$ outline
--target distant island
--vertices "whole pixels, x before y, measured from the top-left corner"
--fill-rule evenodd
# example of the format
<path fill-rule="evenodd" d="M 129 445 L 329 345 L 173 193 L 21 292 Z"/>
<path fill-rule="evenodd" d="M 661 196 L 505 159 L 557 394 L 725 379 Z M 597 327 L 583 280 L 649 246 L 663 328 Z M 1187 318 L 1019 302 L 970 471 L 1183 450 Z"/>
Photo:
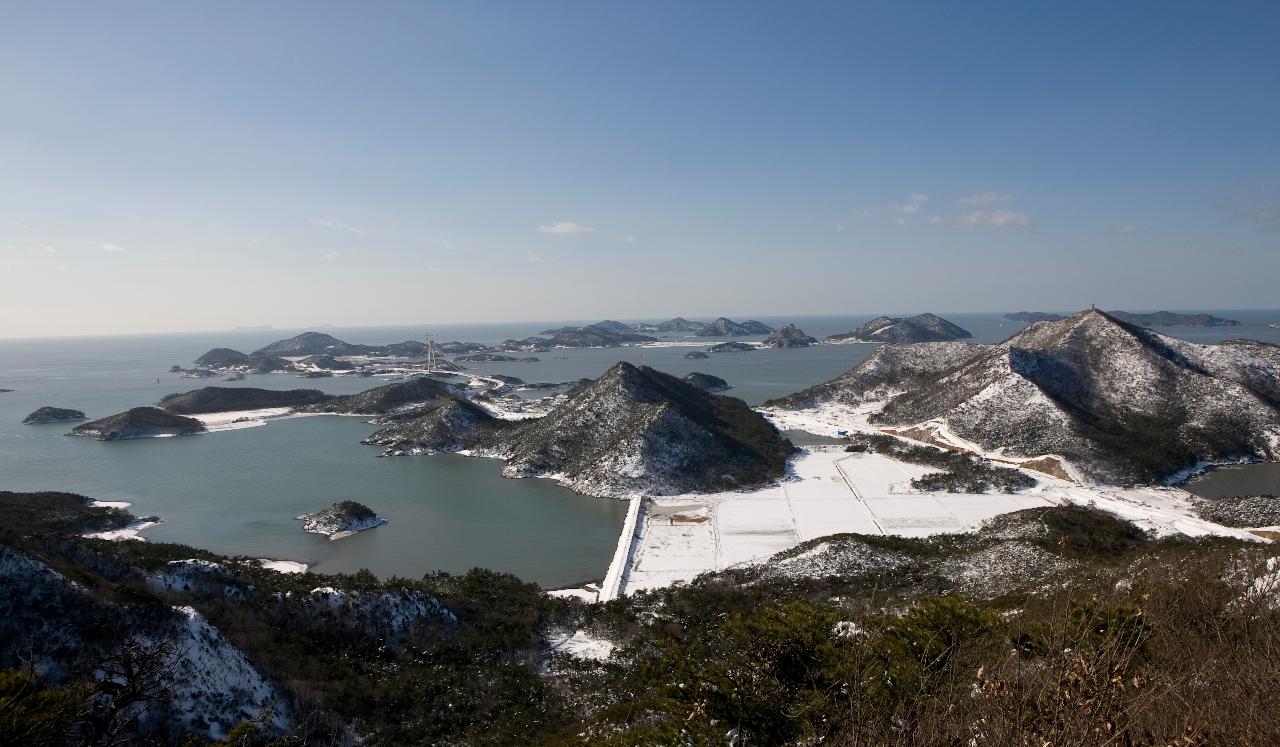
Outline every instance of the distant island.
<path fill-rule="evenodd" d="M 1018 311 L 1004 314 L 1004 318 L 1009 320 L 1025 322 L 1046 321 L 1056 321 L 1065 317 L 1062 315 L 1049 312 L 1031 311 Z"/>
<path fill-rule="evenodd" d="M 1166 311 L 1159 311 L 1152 313 L 1134 313 L 1122 311 L 1110 311 L 1110 315 L 1120 320 L 1147 327 L 1160 326 L 1224 327 L 1241 326 L 1239 321 L 1217 317 L 1206 313 L 1192 314 L 1177 313 Z"/>
<path fill-rule="evenodd" d="M 1241 326 L 1239 321 L 1216 317 L 1205 313 L 1189 314 L 1161 311 L 1150 313 L 1136 313 L 1116 310 L 1107 312 L 1111 317 L 1130 323 L 1148 327 L 1166 326 L 1218 327 L 1229 326 Z M 1044 321 L 1056 321 L 1066 318 L 1062 315 L 1048 312 L 1021 311 L 1004 314 L 1004 318 L 1015 321 L 1029 322 Z"/>
<path fill-rule="evenodd" d="M 47 406 L 43 406 L 30 414 L 23 420 L 23 424 L 48 424 L 74 422 L 87 420 L 85 413 L 79 410 Z"/>
<path fill-rule="evenodd" d="M 836 343 L 869 342 L 896 343 L 930 342 L 953 341 L 973 337 L 970 332 L 932 313 L 924 313 L 910 318 L 896 318 L 881 316 L 861 325 L 847 333 L 828 336 L 827 342 Z"/>
<path fill-rule="evenodd" d="M 773 331 L 762 343 L 762 347 L 769 348 L 786 348 L 805 347 L 818 344 L 818 340 L 808 335 L 792 323 Z"/>

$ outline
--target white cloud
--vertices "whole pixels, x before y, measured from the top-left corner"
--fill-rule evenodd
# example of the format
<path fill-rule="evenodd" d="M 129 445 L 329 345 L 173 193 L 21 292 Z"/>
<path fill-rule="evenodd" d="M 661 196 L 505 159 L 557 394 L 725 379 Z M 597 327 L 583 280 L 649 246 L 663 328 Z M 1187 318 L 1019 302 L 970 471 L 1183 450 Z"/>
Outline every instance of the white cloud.
<path fill-rule="evenodd" d="M 910 193 L 905 202 L 892 202 L 887 205 L 860 209 L 855 211 L 855 215 L 862 217 L 871 217 L 875 215 L 887 213 L 896 216 L 893 221 L 901 226 L 907 222 L 905 218 L 919 213 L 922 207 L 929 199 L 928 195 L 921 193 Z"/>
<path fill-rule="evenodd" d="M 619 243 L 636 243 L 637 240 L 636 237 L 630 234 L 626 234 L 619 238 Z"/>
<path fill-rule="evenodd" d="M 428 272 L 433 273 L 437 273 L 442 271 L 440 267 L 436 266 L 429 266 L 424 269 Z"/>
<path fill-rule="evenodd" d="M 579 236 L 595 232 L 597 229 L 570 222 L 560 222 L 548 225 L 541 225 L 537 226 L 536 230 L 541 233 L 554 236 L 568 237 L 569 236 Z"/>
<path fill-rule="evenodd" d="M 316 218 L 311 220 L 311 224 L 317 226 L 347 231 L 356 235 L 364 236 L 367 233 L 361 228 L 347 224 L 341 221 L 326 219 L 320 219 Z"/>
<path fill-rule="evenodd" d="M 939 225 L 945 222 L 945 220 L 942 216 L 938 215 L 932 215 L 928 220 L 929 223 L 935 225 Z"/>
<path fill-rule="evenodd" d="M 25 247 L 28 252 L 45 254 L 50 255 L 56 254 L 57 252 L 56 248 L 50 245 L 42 244 L 38 245 L 33 245 Z"/>
<path fill-rule="evenodd" d="M 1011 202 L 1015 199 L 1014 195 L 1006 193 L 985 192 L 983 193 L 977 193 L 961 197 L 957 201 L 957 205 L 966 206 L 991 206 Z"/>
<path fill-rule="evenodd" d="M 960 217 L 960 224 L 964 226 L 987 226 L 1000 228 L 1013 227 L 1024 227 L 1030 225 L 1031 220 L 1025 213 L 1009 210 L 999 209 L 988 211 L 976 211 L 965 214 Z"/>
<path fill-rule="evenodd" d="M 528 261 L 531 263 L 541 263 L 546 261 L 544 257 L 534 252 L 530 251 L 528 254 Z"/>
<path fill-rule="evenodd" d="M 1136 226 L 1128 224 L 1121 224 L 1123 225 L 1118 225 L 1113 228 L 1113 233 L 1120 235 L 1132 235 L 1137 233 L 1138 229 Z"/>
<path fill-rule="evenodd" d="M 835 227 L 835 231 L 838 232 L 844 232 L 847 228 L 845 224 L 837 224 Z"/>
<path fill-rule="evenodd" d="M 339 252 L 335 251 L 330 251 L 323 254 L 322 258 L 326 260 L 335 260 L 340 256 Z"/>
<path fill-rule="evenodd" d="M 95 243 L 99 251 L 106 253 L 122 253 L 126 252 L 126 249 L 116 244 L 104 242 Z"/>

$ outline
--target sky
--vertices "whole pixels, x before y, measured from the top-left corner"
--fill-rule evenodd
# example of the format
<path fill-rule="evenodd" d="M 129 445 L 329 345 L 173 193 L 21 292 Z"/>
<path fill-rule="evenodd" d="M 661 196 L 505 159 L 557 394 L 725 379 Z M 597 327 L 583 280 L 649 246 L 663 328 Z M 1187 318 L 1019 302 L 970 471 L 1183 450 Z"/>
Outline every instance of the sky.
<path fill-rule="evenodd" d="M 689 316 L 848 314 L 1119 308 L 1223 309 L 1280 307 L 1280 3 L 649 2 L 83 3 L 32 1 L 0 4 L 0 337 L 210 330 L 265 324 L 284 327 Z"/>

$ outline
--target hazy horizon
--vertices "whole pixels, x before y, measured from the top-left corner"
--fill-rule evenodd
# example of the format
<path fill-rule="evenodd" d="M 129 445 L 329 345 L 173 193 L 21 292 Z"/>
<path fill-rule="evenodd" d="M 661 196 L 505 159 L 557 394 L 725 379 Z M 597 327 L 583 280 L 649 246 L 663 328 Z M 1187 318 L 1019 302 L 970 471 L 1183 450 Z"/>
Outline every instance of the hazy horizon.
<path fill-rule="evenodd" d="M 301 330 L 322 321 L 341 327 L 581 319 L 713 316 L 756 307 L 776 316 L 1074 309 L 1220 310 L 1274 307 L 1280 267 L 1280 98 L 1273 93 L 1280 62 L 1280 5 L 946 4 L 650 4 L 640 5 L 389 3 L 369 7 L 324 3 L 183 5 L 13 5 L 0 35 L 0 338 L 211 331 L 259 325 Z"/>

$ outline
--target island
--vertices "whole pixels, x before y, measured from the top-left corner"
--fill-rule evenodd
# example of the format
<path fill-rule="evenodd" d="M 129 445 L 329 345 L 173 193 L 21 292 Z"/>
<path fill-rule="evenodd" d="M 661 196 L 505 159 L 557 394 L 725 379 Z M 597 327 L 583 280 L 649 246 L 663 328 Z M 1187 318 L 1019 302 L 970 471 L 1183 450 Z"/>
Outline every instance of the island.
<path fill-rule="evenodd" d="M 367 530 L 385 524 L 386 520 L 376 514 L 373 510 L 361 503 L 350 500 L 342 500 L 320 511 L 296 517 L 303 522 L 303 531 L 324 535 L 331 541 L 344 538 L 358 532 Z"/>
<path fill-rule="evenodd" d="M 1108 313 L 1113 317 L 1130 323 L 1148 327 L 1159 326 L 1225 327 L 1241 326 L 1239 321 L 1217 317 L 1205 313 L 1193 314 L 1177 313 L 1166 311 L 1159 311 L 1151 313 L 1134 313 L 1122 311 L 1113 311 Z"/>
<path fill-rule="evenodd" d="M 748 343 L 732 341 L 712 345 L 708 350 L 709 353 L 738 352 L 749 352 L 757 349 L 757 346 Z"/>
<path fill-rule="evenodd" d="M 700 351 L 691 351 L 684 354 L 683 358 L 691 360 L 706 359 L 710 357 L 706 352 Z"/>
<path fill-rule="evenodd" d="M 748 320 L 742 323 L 738 323 L 725 317 L 720 317 L 704 327 L 699 334 L 703 336 L 717 337 L 724 336 L 746 336 L 765 335 L 775 331 L 772 327 L 755 320 Z"/>
<path fill-rule="evenodd" d="M 762 347 L 771 348 L 788 348 L 805 347 L 816 344 L 818 340 L 806 334 L 792 323 L 775 330 L 763 341 Z"/>
<path fill-rule="evenodd" d="M 23 421 L 24 424 L 49 424 L 75 422 L 87 420 L 87 416 L 81 411 L 73 409 L 44 406 L 29 414 Z"/>
<path fill-rule="evenodd" d="M 135 407 L 125 412 L 82 424 L 73 428 L 69 435 L 91 437 L 101 441 L 112 441 L 144 438 L 191 435 L 203 432 L 207 429 L 202 422 L 196 419 L 176 414 L 154 407 Z"/>
<path fill-rule="evenodd" d="M 1003 315 L 1005 319 L 1024 322 L 1049 321 L 1056 321 L 1064 318 L 1062 315 L 1049 312 L 1031 311 L 1008 312 Z"/>
<path fill-rule="evenodd" d="M 924 313 L 910 318 L 897 318 L 882 316 L 865 323 L 846 333 L 828 336 L 827 341 L 833 343 L 876 342 L 887 343 L 898 343 L 951 341 L 973 337 L 968 331 L 932 313 Z"/>

